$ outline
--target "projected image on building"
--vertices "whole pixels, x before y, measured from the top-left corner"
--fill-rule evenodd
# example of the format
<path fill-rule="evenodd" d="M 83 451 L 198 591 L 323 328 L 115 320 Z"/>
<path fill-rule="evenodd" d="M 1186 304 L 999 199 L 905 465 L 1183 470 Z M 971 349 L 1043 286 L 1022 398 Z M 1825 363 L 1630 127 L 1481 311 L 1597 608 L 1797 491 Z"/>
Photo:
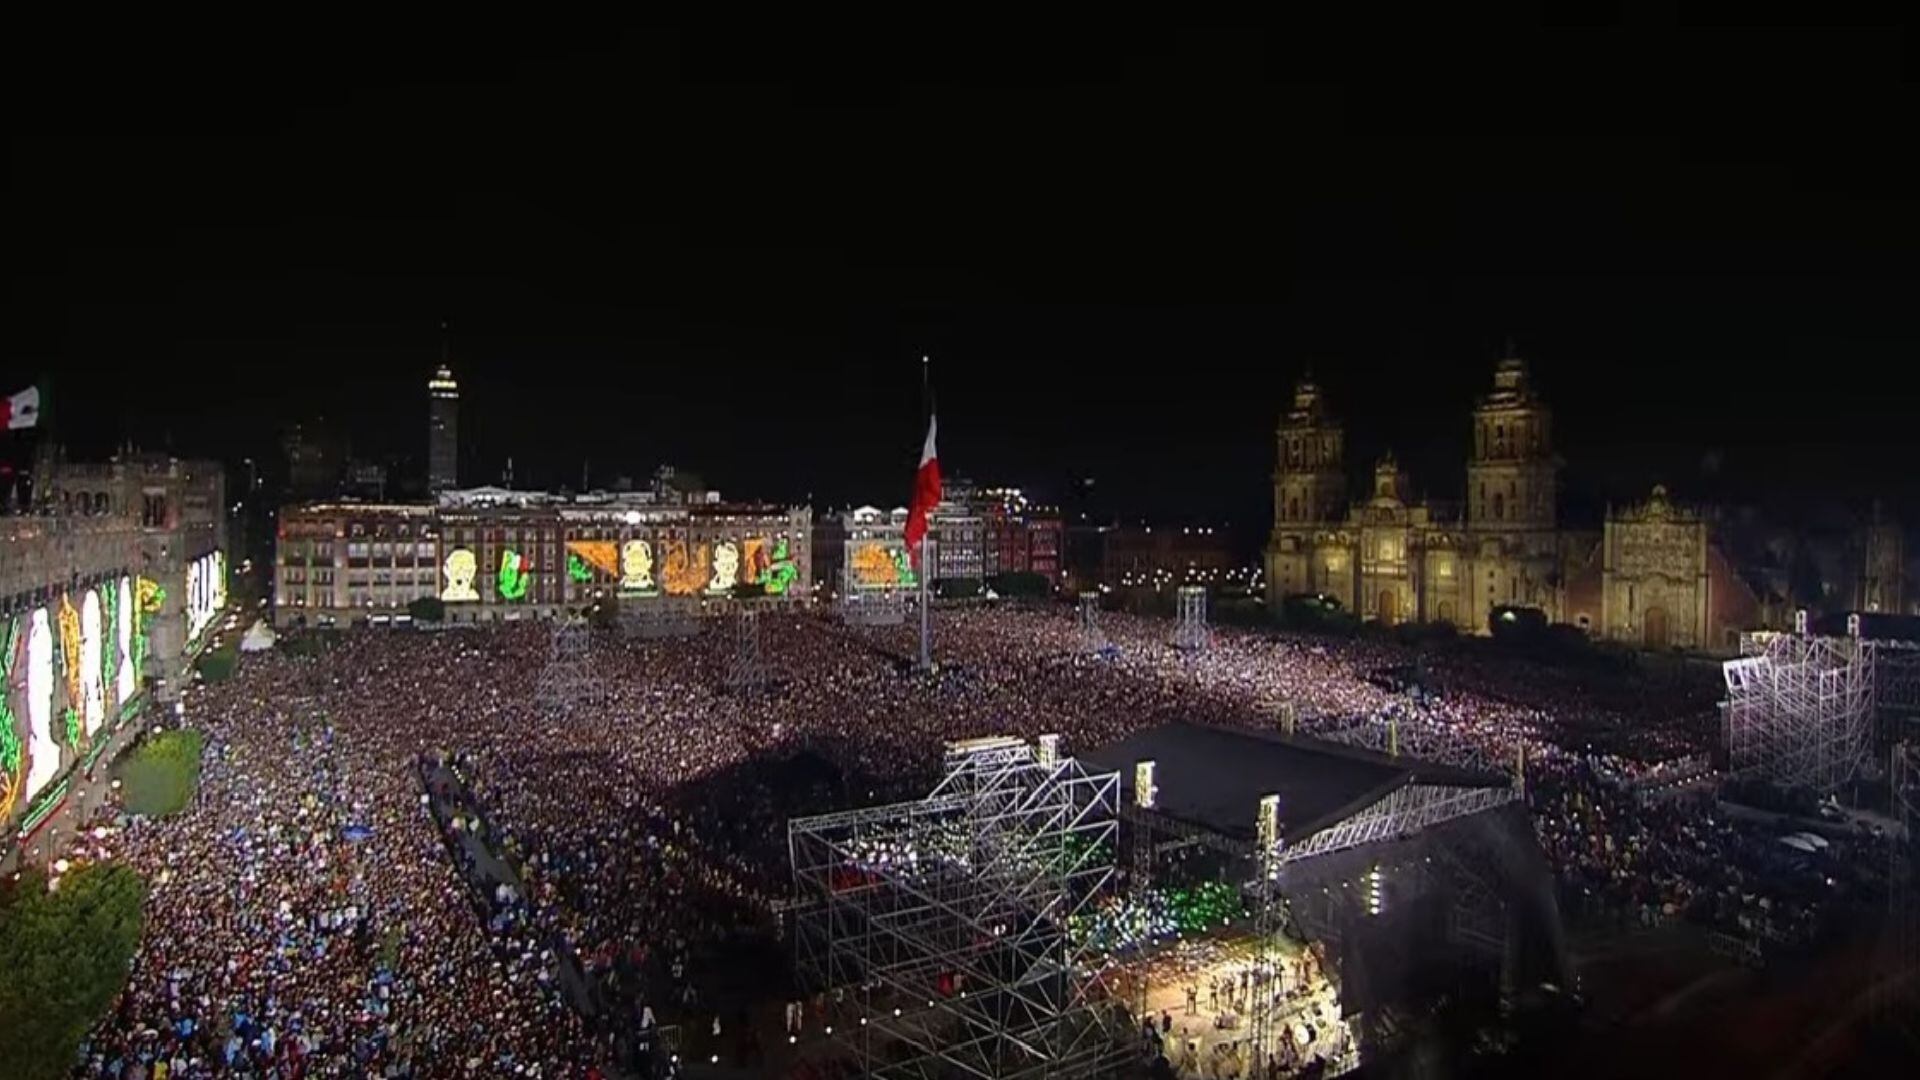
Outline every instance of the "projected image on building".
<path fill-rule="evenodd" d="M 864 590 L 883 590 L 916 586 L 918 582 L 904 548 L 897 544 L 869 541 L 853 545 L 849 563 L 852 587 Z"/>
<path fill-rule="evenodd" d="M 102 682 L 103 626 L 101 601 L 97 590 L 89 589 L 84 595 L 81 607 L 81 643 L 80 676 L 82 692 L 80 703 L 83 727 L 89 738 L 97 733 L 103 721 L 105 713 L 104 688 Z"/>
<path fill-rule="evenodd" d="M 698 594 L 709 582 L 709 568 L 711 561 L 711 546 L 705 542 L 692 544 L 684 540 L 667 540 L 662 543 L 662 578 L 665 590 L 669 595 L 686 596 Z"/>
<path fill-rule="evenodd" d="M 622 545 L 620 585 L 623 592 L 650 593 L 655 591 L 653 550 L 651 544 L 642 540 L 629 540 Z"/>
<path fill-rule="evenodd" d="M 469 602 L 478 601 L 480 597 L 474 583 L 477 572 L 477 558 L 470 549 L 462 547 L 451 550 L 444 559 L 443 570 L 445 584 L 440 598 L 446 602 Z"/>

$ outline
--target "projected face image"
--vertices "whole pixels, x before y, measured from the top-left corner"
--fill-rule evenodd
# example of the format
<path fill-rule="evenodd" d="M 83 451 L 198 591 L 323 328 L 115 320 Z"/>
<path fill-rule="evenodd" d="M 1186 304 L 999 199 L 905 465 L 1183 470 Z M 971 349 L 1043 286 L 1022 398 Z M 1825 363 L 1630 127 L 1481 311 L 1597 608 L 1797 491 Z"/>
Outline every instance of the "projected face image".
<path fill-rule="evenodd" d="M 442 600 L 448 602 L 476 601 L 480 599 L 473 583 L 477 572 L 477 561 L 472 551 L 465 548 L 455 548 L 449 553 L 444 562 L 445 587 L 441 595 Z"/>
<path fill-rule="evenodd" d="M 650 544 L 641 540 L 629 540 L 623 545 L 621 563 L 621 589 L 635 591 L 648 591 L 654 589 L 653 568 L 653 552 Z"/>
<path fill-rule="evenodd" d="M 732 588 L 737 579 L 740 559 L 738 547 L 732 541 L 722 541 L 715 546 L 713 554 L 713 567 L 712 576 L 708 586 L 710 592 L 723 592 Z"/>

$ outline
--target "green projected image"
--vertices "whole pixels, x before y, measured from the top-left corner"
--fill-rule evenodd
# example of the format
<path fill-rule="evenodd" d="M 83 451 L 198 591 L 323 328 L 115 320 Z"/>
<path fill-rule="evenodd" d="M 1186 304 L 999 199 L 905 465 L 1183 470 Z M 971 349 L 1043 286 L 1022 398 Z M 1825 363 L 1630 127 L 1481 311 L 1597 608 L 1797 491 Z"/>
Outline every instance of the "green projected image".
<path fill-rule="evenodd" d="M 530 569 L 521 555 L 512 549 L 504 549 L 502 555 L 498 578 L 498 594 L 505 600 L 512 601 L 524 598 L 530 581 Z"/>
<path fill-rule="evenodd" d="M 760 581 L 769 595 L 784 595 L 798 576 L 797 568 L 791 556 L 788 541 L 783 538 L 776 541 L 770 563 Z"/>

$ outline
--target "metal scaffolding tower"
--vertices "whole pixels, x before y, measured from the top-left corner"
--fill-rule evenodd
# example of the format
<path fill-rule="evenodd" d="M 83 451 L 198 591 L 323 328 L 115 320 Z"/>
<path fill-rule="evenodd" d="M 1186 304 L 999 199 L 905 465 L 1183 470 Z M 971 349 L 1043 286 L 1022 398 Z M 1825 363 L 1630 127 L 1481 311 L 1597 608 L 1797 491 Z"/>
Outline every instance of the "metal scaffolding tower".
<path fill-rule="evenodd" d="M 1875 731 L 1874 644 L 1857 638 L 1774 633 L 1744 635 L 1741 657 L 1722 664 L 1728 695 L 1722 710 L 1730 773 L 1831 793 L 1852 780 L 1869 758 Z"/>
<path fill-rule="evenodd" d="M 1087 946 L 1073 944 L 1067 926 L 1110 881 L 1117 842 L 1118 774 L 1089 772 L 1075 760 L 1009 737 L 950 744 L 944 780 L 920 801 L 794 820 L 789 825 L 789 845 L 796 890 L 795 946 L 799 976 L 828 1001 L 828 1028 L 858 1055 L 862 1075 L 889 1077 L 1077 1077 L 1103 1074 L 1136 1055 L 1131 1026 L 1115 1003 L 1095 996 Z"/>
<path fill-rule="evenodd" d="M 1110 642 L 1099 624 L 1099 597 L 1097 593 L 1088 592 L 1079 594 L 1077 600 L 1077 612 L 1081 652 L 1099 653 L 1109 648 Z"/>
<path fill-rule="evenodd" d="M 603 703 L 605 688 L 594 665 L 591 628 L 585 618 L 576 616 L 555 621 L 552 628 L 549 657 L 536 685 L 535 704 L 543 710 L 566 711 L 575 707 L 593 707 Z"/>
<path fill-rule="evenodd" d="M 758 610 L 749 605 L 742 605 L 734 618 L 734 650 L 727 670 L 726 681 L 727 688 L 735 693 L 750 694 L 767 688 L 772 683 L 762 653 Z"/>
<path fill-rule="evenodd" d="M 1893 814 L 1901 821 L 1901 829 L 1890 848 L 1888 930 L 1876 997 L 1877 1011 L 1907 1038 L 1920 1045 L 1920 742 L 1906 742 L 1892 749 L 1890 777 Z"/>
<path fill-rule="evenodd" d="M 850 565 L 844 570 L 837 608 L 842 621 L 850 625 L 888 626 L 905 624 L 907 616 L 907 588 L 862 588 L 857 585 L 855 573 Z"/>
<path fill-rule="evenodd" d="M 1207 599 L 1205 587 L 1199 586 L 1180 586 L 1177 591 L 1177 620 L 1173 641 L 1175 648 L 1185 651 L 1198 651 L 1206 649 L 1211 641 L 1207 621 Z"/>
<path fill-rule="evenodd" d="M 620 622 L 626 637 L 648 640 L 691 637 L 699 634 L 702 624 L 700 599 L 673 597 L 651 597 L 641 599 L 623 598 L 620 607 Z"/>
<path fill-rule="evenodd" d="M 1256 1068 L 1263 1066 L 1275 1048 L 1274 1016 L 1277 1006 L 1274 982 L 1278 967 L 1275 943 L 1284 926 L 1285 915 L 1280 890 L 1282 837 L 1279 821 L 1280 795 L 1269 794 L 1261 797 L 1255 822 L 1256 850 L 1253 902 L 1255 911 L 1255 955 L 1250 1024 L 1251 1042 L 1249 1059 Z"/>

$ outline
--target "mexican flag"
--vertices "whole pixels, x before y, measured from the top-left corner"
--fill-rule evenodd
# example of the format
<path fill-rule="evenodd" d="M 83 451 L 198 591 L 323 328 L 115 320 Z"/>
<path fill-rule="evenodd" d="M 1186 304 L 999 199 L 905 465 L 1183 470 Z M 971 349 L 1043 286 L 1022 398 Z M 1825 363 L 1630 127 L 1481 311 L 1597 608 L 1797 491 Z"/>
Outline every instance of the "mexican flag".
<path fill-rule="evenodd" d="M 910 556 L 918 566 L 920 558 L 922 541 L 928 529 L 928 516 L 941 499 L 942 489 L 936 447 L 936 417 L 931 417 L 915 479 L 908 519 L 905 528 L 905 542 Z"/>
<path fill-rule="evenodd" d="M 41 389 L 34 385 L 0 400 L 0 425 L 9 430 L 17 430 L 35 427 L 39 422 L 41 414 Z"/>

